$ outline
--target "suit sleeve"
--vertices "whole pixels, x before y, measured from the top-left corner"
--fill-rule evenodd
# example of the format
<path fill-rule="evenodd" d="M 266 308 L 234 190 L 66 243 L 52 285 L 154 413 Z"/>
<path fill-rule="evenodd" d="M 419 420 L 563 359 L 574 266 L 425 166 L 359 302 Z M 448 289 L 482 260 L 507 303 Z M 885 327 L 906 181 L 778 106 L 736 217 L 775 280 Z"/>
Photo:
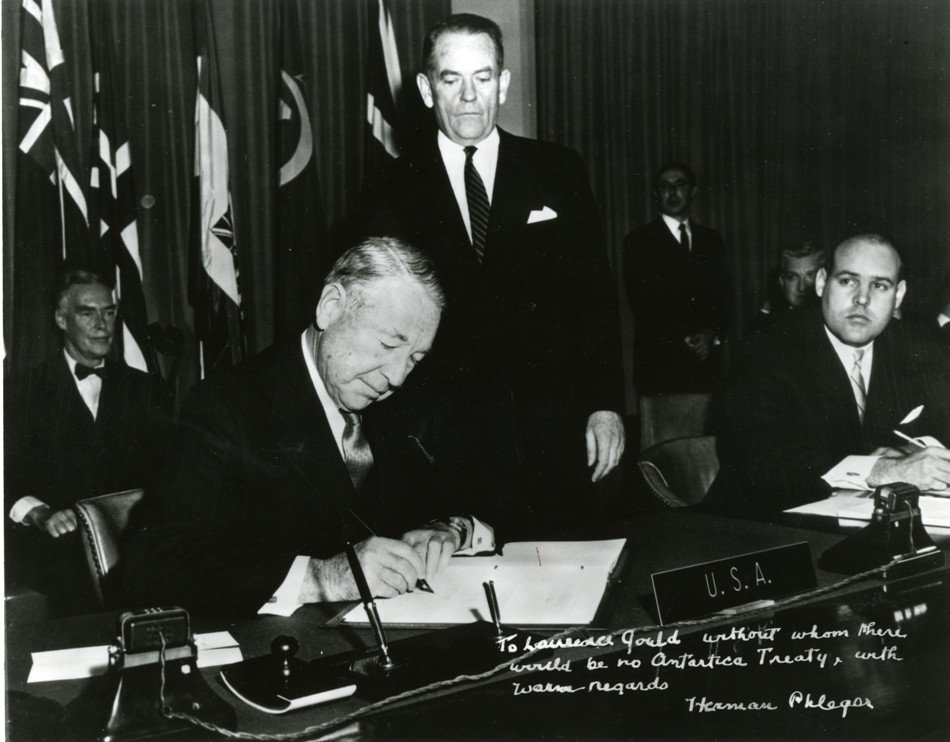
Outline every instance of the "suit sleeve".
<path fill-rule="evenodd" d="M 821 444 L 824 438 L 810 433 L 814 426 L 802 412 L 816 401 L 802 398 L 788 382 L 786 368 L 789 364 L 776 344 L 752 341 L 739 349 L 733 370 L 715 403 L 714 411 L 718 450 L 723 467 L 740 480 L 733 491 L 719 493 L 730 500 L 727 508 L 732 514 L 753 518 L 772 517 L 784 509 L 819 499 L 827 494 L 827 487 L 820 477 L 841 458 Z"/>
<path fill-rule="evenodd" d="M 240 536 L 255 513 L 249 512 L 241 491 L 243 456 L 242 426 L 236 421 L 236 409 L 227 400 L 210 396 L 197 387 L 184 408 L 172 470 L 161 477 L 147 499 L 137 528 L 130 529 L 123 581 L 126 594 L 141 604 L 177 604 L 198 612 L 219 614 L 253 614 L 269 599 L 285 577 L 296 555 L 263 550 L 247 544 Z"/>

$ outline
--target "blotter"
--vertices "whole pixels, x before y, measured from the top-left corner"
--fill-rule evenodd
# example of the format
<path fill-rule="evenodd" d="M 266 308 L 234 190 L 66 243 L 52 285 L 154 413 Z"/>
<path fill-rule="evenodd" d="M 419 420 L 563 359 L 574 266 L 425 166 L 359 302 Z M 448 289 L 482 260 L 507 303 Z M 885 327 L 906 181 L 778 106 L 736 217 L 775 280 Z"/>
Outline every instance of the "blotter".
<path fill-rule="evenodd" d="M 626 539 L 600 541 L 566 542 L 517 542 L 506 544 L 500 557 L 454 557 L 444 571 L 430 581 L 434 593 L 416 591 L 376 602 L 383 625 L 448 626 L 489 620 L 483 584 L 494 580 L 502 621 L 509 626 L 564 626 L 589 625 L 594 621 L 612 572 L 619 562 Z M 369 621 L 362 606 L 357 606 L 342 619 L 347 623 L 365 624 Z"/>

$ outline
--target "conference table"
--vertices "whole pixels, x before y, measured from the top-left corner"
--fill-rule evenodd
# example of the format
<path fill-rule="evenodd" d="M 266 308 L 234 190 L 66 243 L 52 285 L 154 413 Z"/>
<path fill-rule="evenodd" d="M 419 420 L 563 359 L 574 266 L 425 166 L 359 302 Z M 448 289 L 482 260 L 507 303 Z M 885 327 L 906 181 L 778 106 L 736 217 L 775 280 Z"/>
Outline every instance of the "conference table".
<path fill-rule="evenodd" d="M 804 528 L 731 519 L 696 512 L 666 511 L 639 515 L 620 525 L 629 542 L 625 566 L 609 592 L 601 625 L 556 635 L 559 644 L 522 659 L 523 650 L 543 645 L 555 632 L 530 631 L 498 652 L 497 670 L 390 701 L 369 702 L 357 696 L 275 717 L 252 708 L 232 696 L 217 678 L 219 667 L 201 670 L 212 690 L 236 709 L 237 730 L 253 734 L 294 732 L 311 726 L 347 738 L 448 739 L 695 737 L 700 738 L 948 738 L 950 730 L 950 570 L 943 568 L 889 584 L 877 578 L 851 579 L 816 568 L 817 590 L 737 612 L 659 626 L 651 579 L 652 573 L 804 541 L 814 560 L 843 537 L 819 522 Z M 63 708 L 78 699 L 92 679 L 27 684 L 32 652 L 114 643 L 116 612 L 7 625 L 8 738 L 28 738 L 44 733 L 56 739 Z M 307 661 L 373 645 L 369 630 L 329 624 L 342 605 L 305 606 L 290 617 L 233 618 L 192 616 L 194 632 L 227 630 L 238 640 L 245 659 L 267 654 L 276 635 L 293 635 L 301 646 L 297 657 Z M 391 642 L 421 633 L 390 630 Z"/>

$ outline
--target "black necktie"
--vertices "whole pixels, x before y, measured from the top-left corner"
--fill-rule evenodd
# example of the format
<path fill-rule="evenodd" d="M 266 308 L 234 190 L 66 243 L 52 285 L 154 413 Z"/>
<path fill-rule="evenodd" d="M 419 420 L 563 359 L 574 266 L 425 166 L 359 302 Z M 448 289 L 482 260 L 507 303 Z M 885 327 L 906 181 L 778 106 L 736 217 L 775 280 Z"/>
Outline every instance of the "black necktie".
<path fill-rule="evenodd" d="M 472 236 L 472 246 L 479 262 L 483 262 L 490 206 L 484 184 L 473 162 L 473 155 L 478 149 L 474 146 L 468 146 L 464 148 L 466 156 L 464 171 L 464 176 Z"/>
<path fill-rule="evenodd" d="M 75 375 L 80 382 L 92 374 L 100 377 L 100 379 L 104 379 L 106 374 L 106 370 L 105 366 L 102 366 L 94 368 L 89 367 L 79 364 L 77 364 L 75 368 Z"/>
<path fill-rule="evenodd" d="M 688 254 L 690 251 L 690 242 L 689 237 L 686 226 L 683 222 L 679 226 L 680 235 L 681 239 L 681 244 Z"/>
<path fill-rule="evenodd" d="M 342 441 L 345 461 L 350 478 L 356 490 L 360 491 L 373 464 L 373 457 L 372 452 L 363 432 L 360 414 L 348 411 L 340 410 L 345 422 Z"/>

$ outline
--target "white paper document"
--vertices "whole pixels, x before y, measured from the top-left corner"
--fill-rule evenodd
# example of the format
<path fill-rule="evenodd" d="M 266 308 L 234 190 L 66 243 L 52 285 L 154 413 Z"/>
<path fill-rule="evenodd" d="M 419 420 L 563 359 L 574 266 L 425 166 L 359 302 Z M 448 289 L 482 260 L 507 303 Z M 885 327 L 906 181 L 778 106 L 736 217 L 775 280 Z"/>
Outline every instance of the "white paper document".
<path fill-rule="evenodd" d="M 32 653 L 33 662 L 27 683 L 85 678 L 103 673 L 108 668 L 109 658 L 109 645 L 92 646 Z M 243 659 L 239 645 L 232 635 L 226 631 L 195 634 L 195 643 L 198 650 L 197 664 L 198 668 L 234 663 Z"/>
<path fill-rule="evenodd" d="M 515 626 L 560 625 L 586 625 L 592 622 L 603 597 L 610 573 L 616 565 L 625 544 L 625 539 L 602 541 L 574 542 L 518 542 L 505 545 L 502 556 L 480 557 L 454 557 L 443 572 L 429 581 L 433 593 L 418 590 L 389 599 L 377 599 L 376 604 L 383 624 L 426 625 L 453 625 L 491 619 L 483 583 L 493 580 L 498 600 L 501 622 Z M 359 604 L 343 618 L 346 623 L 369 623 L 364 608 Z"/>
<path fill-rule="evenodd" d="M 874 506 L 873 491 L 840 491 L 825 499 L 810 503 L 786 510 L 785 512 L 790 513 L 836 517 L 840 520 L 870 521 Z M 950 528 L 950 497 L 921 494 L 919 499 L 922 521 L 925 527 Z"/>

